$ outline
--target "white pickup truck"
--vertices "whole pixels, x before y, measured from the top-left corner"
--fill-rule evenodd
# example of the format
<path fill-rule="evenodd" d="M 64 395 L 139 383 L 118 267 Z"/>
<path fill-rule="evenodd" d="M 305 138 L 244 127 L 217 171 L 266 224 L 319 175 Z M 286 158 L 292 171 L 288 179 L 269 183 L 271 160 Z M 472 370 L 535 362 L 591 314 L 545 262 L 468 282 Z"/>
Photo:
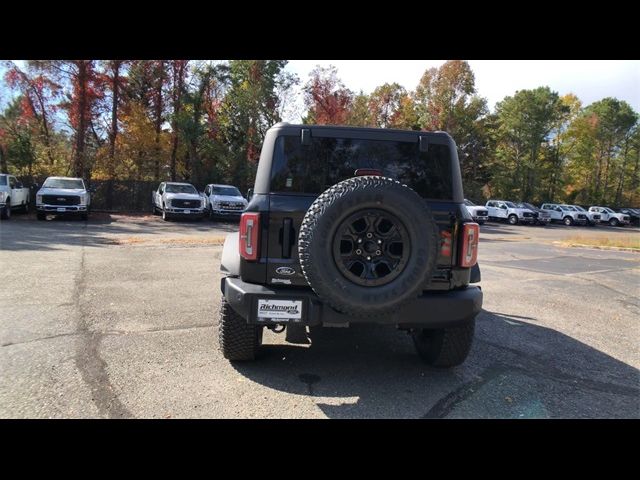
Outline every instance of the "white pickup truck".
<path fill-rule="evenodd" d="M 152 193 L 152 206 L 154 214 L 161 213 L 163 220 L 167 221 L 178 216 L 202 219 L 205 213 L 205 199 L 194 186 L 188 183 L 172 182 L 162 182 L 159 186 L 157 190 Z"/>
<path fill-rule="evenodd" d="M 551 221 L 561 222 L 568 226 L 576 224 L 585 225 L 588 220 L 586 213 L 580 212 L 576 209 L 568 205 L 546 203 L 541 205 L 541 209 L 549 212 L 551 216 Z"/>
<path fill-rule="evenodd" d="M 213 184 L 208 184 L 203 192 L 206 199 L 206 208 L 208 209 L 210 217 L 214 218 L 218 216 L 229 217 L 239 217 L 244 211 L 248 204 L 247 200 L 243 197 L 237 187 L 229 185 Z"/>
<path fill-rule="evenodd" d="M 7 174 L 0 174 L 0 218 L 4 220 L 10 219 L 12 209 L 20 209 L 26 213 L 29 211 L 30 194 L 29 188 L 24 188 L 22 184 L 15 176 Z"/>
<path fill-rule="evenodd" d="M 46 220 L 47 214 L 60 215 L 72 215 L 79 216 L 82 220 L 86 221 L 90 210 L 91 200 L 90 193 L 85 184 L 83 178 L 61 177 L 48 177 L 36 194 L 36 207 L 38 220 Z"/>
<path fill-rule="evenodd" d="M 593 206 L 589 208 L 589 212 L 598 213 L 601 215 L 601 222 L 608 222 L 611 226 L 626 225 L 630 224 L 630 216 L 626 214 L 616 212 L 607 207 Z"/>
<path fill-rule="evenodd" d="M 569 205 L 576 210 L 587 215 L 587 224 L 590 226 L 594 226 L 600 223 L 602 218 L 601 213 L 588 211 L 582 207 L 578 205 Z"/>
<path fill-rule="evenodd" d="M 525 223 L 534 224 L 536 221 L 536 216 L 532 210 L 525 208 L 518 208 L 513 202 L 498 200 L 490 200 L 486 203 L 489 219 L 494 220 L 506 220 L 509 224 L 514 225 L 521 223 Z"/>

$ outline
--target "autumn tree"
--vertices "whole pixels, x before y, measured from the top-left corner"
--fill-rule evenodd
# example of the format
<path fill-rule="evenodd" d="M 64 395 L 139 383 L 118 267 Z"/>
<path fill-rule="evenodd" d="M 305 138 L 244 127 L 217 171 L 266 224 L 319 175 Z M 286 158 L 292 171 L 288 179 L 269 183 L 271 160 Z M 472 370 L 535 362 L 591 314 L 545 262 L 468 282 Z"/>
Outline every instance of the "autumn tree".
<path fill-rule="evenodd" d="M 488 174 L 492 155 L 491 148 L 493 139 L 488 128 L 493 123 L 486 118 L 489 112 L 485 99 L 477 95 L 475 84 L 475 77 L 467 61 L 454 60 L 446 62 L 438 68 L 431 68 L 425 71 L 415 91 L 415 106 L 417 117 L 417 123 L 420 129 L 434 131 L 440 130 L 448 132 L 456 142 L 464 183 L 470 186 L 475 198 L 479 197 L 481 188 L 485 188 L 490 178 Z"/>
<path fill-rule="evenodd" d="M 303 123 L 317 124 L 340 125 L 344 125 L 348 123 L 350 109 L 353 99 L 353 94 L 344 85 L 337 75 L 337 70 L 335 66 L 323 67 L 318 66 L 309 74 L 310 78 L 304 88 L 304 101 L 308 111 Z"/>
<path fill-rule="evenodd" d="M 229 62 L 229 88 L 224 98 L 220 112 L 220 123 L 229 152 L 230 172 L 231 180 L 244 189 L 253 181 L 263 139 L 268 128 L 281 120 L 278 111 L 278 107 L 281 101 L 277 92 L 286 92 L 297 82 L 295 77 L 283 71 L 288 61 L 282 60 L 234 60 Z"/>
<path fill-rule="evenodd" d="M 369 97 L 369 108 L 375 126 L 385 128 L 406 128 L 410 129 L 417 125 L 417 116 L 411 99 L 405 88 L 396 83 L 385 83 L 374 90 Z"/>

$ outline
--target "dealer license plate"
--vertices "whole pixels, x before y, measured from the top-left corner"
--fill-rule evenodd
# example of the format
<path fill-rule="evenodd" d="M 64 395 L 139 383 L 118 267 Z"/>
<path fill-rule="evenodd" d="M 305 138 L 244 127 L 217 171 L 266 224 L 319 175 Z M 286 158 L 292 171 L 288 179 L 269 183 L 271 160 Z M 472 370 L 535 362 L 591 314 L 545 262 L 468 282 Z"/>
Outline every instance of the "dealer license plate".
<path fill-rule="evenodd" d="M 265 321 L 269 320 L 283 322 L 287 322 L 291 320 L 301 320 L 302 316 L 302 300 L 297 300 L 293 301 L 287 300 L 274 300 L 258 299 L 257 315 L 258 321 Z"/>

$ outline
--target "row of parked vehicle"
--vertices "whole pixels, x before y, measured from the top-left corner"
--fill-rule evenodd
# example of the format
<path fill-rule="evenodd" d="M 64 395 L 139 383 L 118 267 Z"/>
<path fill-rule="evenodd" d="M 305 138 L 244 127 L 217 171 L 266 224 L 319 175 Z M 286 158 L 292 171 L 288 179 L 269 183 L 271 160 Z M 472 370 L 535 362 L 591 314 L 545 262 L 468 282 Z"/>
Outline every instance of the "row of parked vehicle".
<path fill-rule="evenodd" d="M 237 188 L 229 185 L 208 184 L 203 192 L 199 192 L 192 184 L 178 182 L 162 182 L 152 196 L 153 213 L 162 214 L 164 220 L 180 217 L 189 217 L 201 219 L 207 216 L 212 218 L 227 217 L 239 217 L 246 207 L 248 203 Z M 58 177 L 49 177 L 37 191 L 35 202 L 38 220 L 45 220 L 48 215 L 73 215 L 87 221 L 91 206 L 91 195 L 95 191 L 88 187 L 82 178 Z M 10 219 L 12 211 L 20 210 L 28 214 L 31 202 L 31 192 L 14 175 L 0 174 L 0 218 L 6 220 Z"/>
<path fill-rule="evenodd" d="M 207 216 L 211 218 L 239 218 L 249 203 L 235 186 L 218 184 L 209 184 L 205 187 L 204 192 L 199 192 L 192 184 L 177 182 L 162 182 L 156 191 L 152 193 L 152 207 L 154 214 L 161 214 L 164 221 L 179 217 L 188 217 L 201 219 Z"/>
<path fill-rule="evenodd" d="M 514 202 L 502 200 L 488 200 L 484 206 L 479 206 L 469 200 L 465 199 L 465 205 L 475 221 L 481 224 L 487 221 L 503 221 L 513 225 L 519 224 L 544 225 L 554 222 L 569 226 L 574 225 L 585 225 L 594 226 L 601 223 L 605 223 L 612 226 L 624 226 L 633 223 L 640 224 L 640 209 L 622 208 L 617 210 L 604 206 L 592 206 L 587 209 L 579 205 L 574 205 L 550 203 L 543 203 L 539 208 L 528 202 Z"/>

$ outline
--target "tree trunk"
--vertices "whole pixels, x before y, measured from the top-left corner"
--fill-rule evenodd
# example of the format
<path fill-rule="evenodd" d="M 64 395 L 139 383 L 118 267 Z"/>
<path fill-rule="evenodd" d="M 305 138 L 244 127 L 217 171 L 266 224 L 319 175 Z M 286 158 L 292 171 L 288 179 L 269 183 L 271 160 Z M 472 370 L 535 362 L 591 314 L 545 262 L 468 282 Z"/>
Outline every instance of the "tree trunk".
<path fill-rule="evenodd" d="M 73 174 L 78 177 L 84 176 L 85 160 L 85 140 L 87 125 L 86 119 L 87 101 L 87 88 L 88 74 L 86 61 L 82 60 L 76 63 L 78 70 L 76 91 L 77 99 L 77 105 L 78 123 L 76 135 L 74 162 Z"/>
<path fill-rule="evenodd" d="M 8 172 L 8 169 L 6 155 L 4 147 L 0 144 L 0 171 L 4 172 Z"/>
<path fill-rule="evenodd" d="M 159 61 L 158 66 L 159 73 L 156 80 L 155 93 L 154 113 L 155 133 L 154 158 L 154 177 L 156 181 L 160 181 L 160 165 L 161 151 L 160 140 L 162 121 L 163 99 L 162 94 L 162 90 L 164 79 L 164 61 Z"/>

